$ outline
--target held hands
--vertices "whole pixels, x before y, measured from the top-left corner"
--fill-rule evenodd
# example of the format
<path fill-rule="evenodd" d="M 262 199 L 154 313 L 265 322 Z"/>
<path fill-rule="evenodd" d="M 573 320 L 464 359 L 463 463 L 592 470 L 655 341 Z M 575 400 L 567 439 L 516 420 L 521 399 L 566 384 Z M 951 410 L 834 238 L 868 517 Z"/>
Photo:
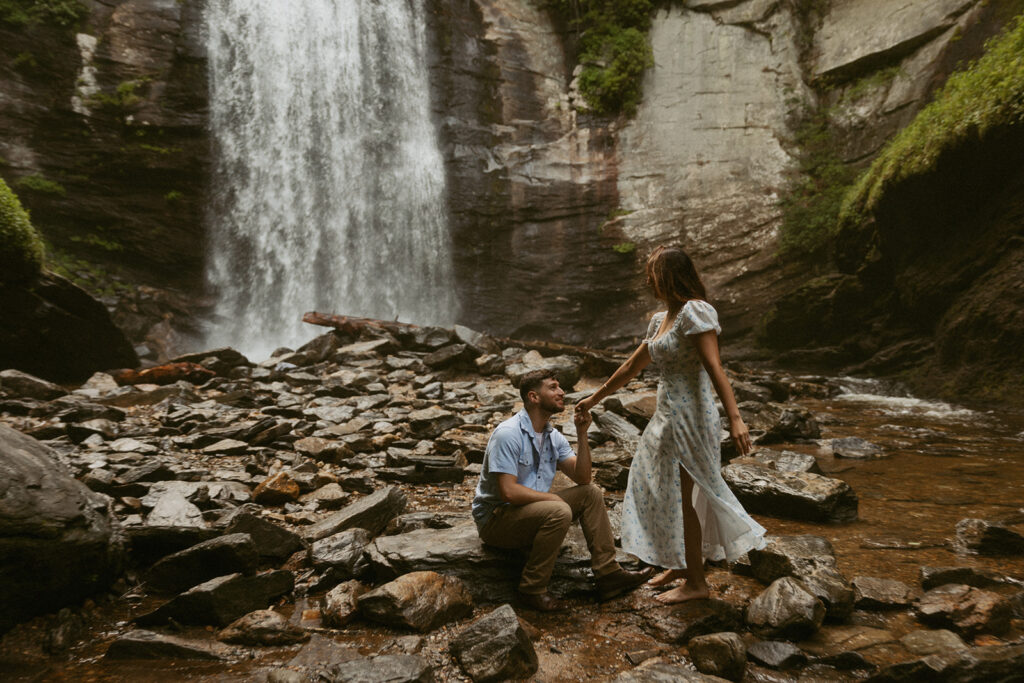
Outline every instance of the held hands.
<path fill-rule="evenodd" d="M 730 433 L 737 450 L 742 457 L 753 451 L 753 447 L 748 428 L 740 417 L 730 419 Z"/>
<path fill-rule="evenodd" d="M 593 400 L 594 395 L 591 396 L 578 402 L 575 406 L 574 411 L 577 416 L 581 413 L 588 413 L 593 407 L 595 403 Z"/>
<path fill-rule="evenodd" d="M 589 410 L 589 406 L 584 407 L 582 402 L 577 404 L 574 411 L 574 422 L 578 435 L 585 435 L 593 420 L 593 417 Z"/>

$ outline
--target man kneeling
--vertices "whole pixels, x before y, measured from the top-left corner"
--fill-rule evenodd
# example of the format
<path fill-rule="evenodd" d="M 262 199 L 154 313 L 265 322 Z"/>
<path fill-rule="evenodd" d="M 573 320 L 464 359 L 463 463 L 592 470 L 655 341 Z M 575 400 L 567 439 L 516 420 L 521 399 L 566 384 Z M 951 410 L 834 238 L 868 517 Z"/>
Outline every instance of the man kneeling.
<path fill-rule="evenodd" d="M 561 544 L 573 519 L 580 521 L 591 555 L 591 563 L 600 599 L 606 600 L 632 589 L 650 578 L 653 569 L 635 572 L 624 570 L 616 563 L 613 538 L 601 490 L 591 484 L 591 455 L 586 435 L 592 419 L 589 412 L 575 415 L 575 423 L 578 435 L 578 455 L 574 454 L 565 437 L 551 426 L 549 418 L 564 409 L 564 394 L 552 370 L 536 370 L 525 375 L 519 387 L 524 409 L 496 427 L 488 442 L 472 509 L 481 539 L 488 545 L 528 550 L 528 558 L 515 596 L 524 606 L 543 611 L 558 611 L 565 606 L 549 594 L 547 588 Z M 578 485 L 555 493 L 549 492 L 557 467 Z"/>

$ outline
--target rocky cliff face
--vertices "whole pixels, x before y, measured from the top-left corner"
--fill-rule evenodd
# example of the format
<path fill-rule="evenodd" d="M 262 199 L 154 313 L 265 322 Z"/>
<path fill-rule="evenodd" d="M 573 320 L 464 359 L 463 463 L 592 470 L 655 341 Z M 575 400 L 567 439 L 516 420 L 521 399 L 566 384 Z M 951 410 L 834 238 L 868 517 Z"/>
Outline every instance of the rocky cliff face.
<path fill-rule="evenodd" d="M 861 165 L 914 116 L 960 60 L 977 56 L 984 40 L 1005 23 L 1006 5 L 975 0 L 909 0 L 896 7 L 884 0 L 835 0 L 827 5 L 800 0 L 690 0 L 657 10 L 650 34 L 655 64 L 645 77 L 643 101 L 634 119 L 596 117 L 585 112 L 573 87 L 575 34 L 531 0 L 429 0 L 434 111 L 442 134 L 462 322 L 499 334 L 593 344 L 630 344 L 656 305 L 645 291 L 641 274 L 643 257 L 657 243 L 676 242 L 691 250 L 704 272 L 732 343 L 745 338 L 775 304 L 824 268 L 782 262 L 777 255 L 780 198 L 791 178 L 800 152 L 795 129 L 810 111 L 826 117 L 842 161 Z M 200 288 L 202 253 L 201 217 L 207 178 L 205 57 L 200 39 L 202 0 L 117 0 L 88 3 L 90 15 L 78 30 L 0 28 L 7 67 L 0 74 L 3 174 L 19 190 L 46 236 L 56 246 L 99 262 L 129 266 L 140 283 Z M 18 182 L 31 175 L 61 183 L 65 193 L 36 189 Z M 153 329 L 147 317 L 134 312 L 130 320 L 136 340 Z"/>
<path fill-rule="evenodd" d="M 202 0 L 106 0 L 82 3 L 88 10 L 81 22 L 67 27 L 46 20 L 25 25 L 0 22 L 0 165 L 0 173 L 18 193 L 50 246 L 51 259 L 70 276 L 96 284 L 102 292 L 116 281 L 197 290 L 201 282 L 203 233 L 201 220 L 207 184 L 208 145 L 205 130 L 207 96 L 204 47 L 200 39 Z M 141 340 L 158 315 L 134 339 Z"/>

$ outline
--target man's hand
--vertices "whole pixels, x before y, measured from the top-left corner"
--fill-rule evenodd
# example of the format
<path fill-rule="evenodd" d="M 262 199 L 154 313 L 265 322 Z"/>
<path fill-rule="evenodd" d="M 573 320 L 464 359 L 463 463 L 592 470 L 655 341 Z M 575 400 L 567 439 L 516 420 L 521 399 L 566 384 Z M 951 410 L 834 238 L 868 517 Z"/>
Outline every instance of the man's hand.
<path fill-rule="evenodd" d="M 581 439 L 586 438 L 587 431 L 593 420 L 593 417 L 589 410 L 585 408 L 581 410 L 579 405 L 577 405 L 574 415 L 574 422 L 576 429 L 578 438 Z"/>

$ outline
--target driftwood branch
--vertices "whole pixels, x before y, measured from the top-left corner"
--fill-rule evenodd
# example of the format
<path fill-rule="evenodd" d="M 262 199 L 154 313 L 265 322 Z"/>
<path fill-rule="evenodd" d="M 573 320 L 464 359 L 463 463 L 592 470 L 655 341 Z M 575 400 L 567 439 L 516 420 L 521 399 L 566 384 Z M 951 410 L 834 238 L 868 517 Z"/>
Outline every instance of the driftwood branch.
<path fill-rule="evenodd" d="M 419 326 L 395 321 L 388 321 L 366 318 L 334 315 L 316 312 L 306 312 L 302 318 L 303 322 L 321 326 L 331 327 L 347 334 L 357 335 L 365 328 L 383 329 L 393 334 L 409 334 Z"/>

